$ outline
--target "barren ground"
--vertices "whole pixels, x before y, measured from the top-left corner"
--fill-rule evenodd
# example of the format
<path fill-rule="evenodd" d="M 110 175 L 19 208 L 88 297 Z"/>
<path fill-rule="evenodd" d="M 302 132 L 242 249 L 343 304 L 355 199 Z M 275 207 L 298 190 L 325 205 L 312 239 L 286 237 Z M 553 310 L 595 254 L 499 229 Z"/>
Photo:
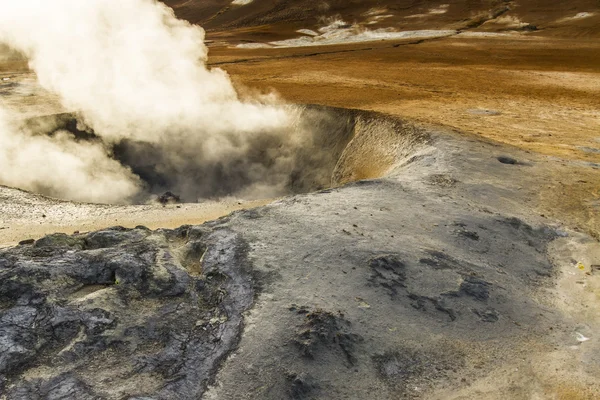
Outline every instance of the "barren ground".
<path fill-rule="evenodd" d="M 287 101 L 297 103 L 314 103 L 371 110 L 454 128 L 463 132 L 552 157 L 566 167 L 537 194 L 548 214 L 558 217 L 598 235 L 600 227 L 600 43 L 595 39 L 559 39 L 541 36 L 515 37 L 461 38 L 457 36 L 414 44 L 410 41 L 365 43 L 352 45 L 280 49 L 244 49 L 212 48 L 210 63 L 228 71 L 235 80 L 257 90 L 268 91 L 273 88 Z M 594 163 L 597 168 L 582 168 L 580 163 Z"/>
<path fill-rule="evenodd" d="M 176 280 L 155 273 L 159 286 L 204 279 L 178 258 L 182 249 L 193 248 L 198 234 L 209 252 L 206 268 L 220 268 L 235 278 L 238 257 L 253 265 L 254 304 L 244 315 L 244 330 L 204 396 L 208 398 L 288 398 L 597 399 L 600 392 L 598 381 L 600 274 L 589 267 L 600 262 L 600 49 L 595 26 L 588 21 L 580 28 L 591 34 L 561 38 L 567 27 L 537 34 L 482 37 L 455 36 L 422 41 L 389 41 L 306 48 L 242 49 L 229 46 L 237 40 L 280 39 L 267 34 L 269 27 L 235 27 L 231 31 L 211 31 L 210 66 L 224 68 L 247 93 L 276 91 L 285 101 L 378 111 L 427 126 L 433 137 L 410 161 L 385 171 L 385 178 L 280 200 L 261 208 L 241 211 L 212 224 L 173 232 L 102 232 L 98 235 L 120 240 L 94 252 L 100 257 L 125 257 L 132 251 L 128 241 L 143 237 L 142 244 L 166 254 Z M 161 370 L 161 362 L 182 349 L 204 325 L 218 332 L 224 322 L 210 314 L 196 322 L 177 315 L 179 305 L 197 310 L 195 295 L 205 293 L 194 283 L 172 300 L 169 288 L 160 286 L 155 308 L 140 306 L 159 326 L 164 316 L 175 320 L 186 339 L 159 337 L 150 348 L 140 347 L 118 329 L 109 328 L 88 338 L 89 353 L 77 355 L 82 370 L 59 360 L 56 369 L 40 355 L 22 377 L 18 371 L 6 379 L 10 398 L 22 398 L 51 384 L 96 389 L 107 398 L 159 393 L 159 386 L 175 391 L 188 384 L 203 394 L 190 366 Z M 1 187 L 0 247 L 53 232 L 87 231 L 113 225 L 163 227 L 202 223 L 237 210 L 270 203 L 233 201 L 175 206 L 106 206 L 65 203 Z M 66 267 L 65 278 L 55 278 L 65 288 L 48 299 L 82 313 L 79 300 L 118 316 L 131 312 L 122 304 L 109 304 L 116 293 L 139 300 L 139 280 L 93 283 L 104 289 L 88 294 L 89 277 L 78 260 L 86 258 L 95 234 L 74 236 L 78 247 L 63 253 L 63 237 L 6 250 L 6 274 L 14 273 L 15 280 L 46 295 L 45 281 L 29 273 L 35 253 L 46 251 L 59 272 Z M 121 351 L 149 352 L 147 378 L 156 388 L 133 379 L 130 387 L 113 384 L 125 376 L 106 368 L 99 375 L 92 365 L 97 345 L 107 338 L 124 345 Z M 32 85 L 26 97 L 7 96 L 8 105 L 33 116 L 62 111 L 55 99 Z M 21 60 L 0 61 L 0 76 L 26 83 L 34 78 Z M 125 356 L 109 349 L 102 358 L 130 372 Z M 55 347 L 69 353 L 81 336 Z M 504 154 L 518 159 L 512 166 L 497 161 Z M 158 271 L 167 262 L 161 259 L 147 267 Z M 187 2 L 174 2 L 185 15 Z M 133 327 L 144 333 L 145 320 Z M 371 156 L 367 148 L 359 154 L 366 160 Z M 18 325 L 11 340 L 21 339 Z M 80 313 L 68 323 L 81 324 Z M 287 27 L 285 38 L 299 26 Z M 34 345 L 27 356 L 37 357 Z"/>
<path fill-rule="evenodd" d="M 227 70 L 237 84 L 247 87 L 247 93 L 276 91 L 286 102 L 309 103 L 377 111 L 401 117 L 457 129 L 467 135 L 474 135 L 552 157 L 563 166 L 558 176 L 544 184 L 537 195 L 545 213 L 597 236 L 600 230 L 600 43 L 594 38 L 567 39 L 551 37 L 514 35 L 510 37 L 463 38 L 459 36 L 430 40 L 417 44 L 413 41 L 377 42 L 304 48 L 260 49 L 240 49 L 223 46 L 211 47 L 209 65 Z M 29 89 L 25 97 L 7 96 L 4 100 L 6 105 L 27 115 L 42 115 L 63 111 L 55 97 L 38 88 L 25 63 L 17 60 L 0 62 L 0 78 L 7 77 Z M 210 33 L 209 39 L 219 38 L 223 33 Z"/>

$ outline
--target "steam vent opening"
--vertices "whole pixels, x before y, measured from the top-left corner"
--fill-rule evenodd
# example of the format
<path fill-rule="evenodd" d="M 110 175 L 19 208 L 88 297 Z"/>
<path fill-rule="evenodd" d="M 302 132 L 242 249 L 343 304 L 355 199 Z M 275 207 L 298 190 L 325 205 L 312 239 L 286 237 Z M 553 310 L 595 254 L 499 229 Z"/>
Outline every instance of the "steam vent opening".
<path fill-rule="evenodd" d="M 69 113 L 31 118 L 26 121 L 27 128 L 49 136 L 68 135 L 75 141 L 101 143 L 113 159 L 139 177 L 141 191 L 127 202 L 140 204 L 170 196 L 182 202 L 195 202 L 231 197 L 249 200 L 272 198 L 321 190 L 360 180 L 382 177 L 397 165 L 414 154 L 429 138 L 426 130 L 408 122 L 382 114 L 366 111 L 310 105 L 296 106 L 297 122 L 292 130 L 283 134 L 265 133 L 255 134 L 244 143 L 239 143 L 239 152 L 230 152 L 223 158 L 187 144 L 169 140 L 168 133 L 163 141 L 148 142 L 131 139 L 122 139 L 113 143 L 104 142 L 80 121 L 77 115 Z M 41 185 L 35 192 L 57 198 L 65 197 Z"/>

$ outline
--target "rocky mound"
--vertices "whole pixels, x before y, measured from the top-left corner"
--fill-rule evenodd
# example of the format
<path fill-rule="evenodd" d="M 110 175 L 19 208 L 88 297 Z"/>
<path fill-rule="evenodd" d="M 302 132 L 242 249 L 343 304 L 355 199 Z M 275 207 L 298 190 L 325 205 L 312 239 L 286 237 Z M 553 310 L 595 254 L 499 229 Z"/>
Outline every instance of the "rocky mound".
<path fill-rule="evenodd" d="M 1 350 L 0 365 L 0 390 L 10 399 L 57 398 L 97 399 L 150 394 L 159 398 L 197 398 L 206 388 L 221 361 L 237 344 L 243 327 L 242 314 L 252 303 L 254 291 L 246 256 L 245 243 L 233 232 L 222 229 L 213 230 L 207 227 L 183 227 L 177 230 L 152 232 L 141 227 L 133 230 L 114 228 L 86 235 L 69 236 L 62 234 L 48 236 L 32 244 L 28 243 L 0 255 L 0 298 L 2 310 L 0 321 Z"/>
<path fill-rule="evenodd" d="M 450 134 L 430 131 L 430 143 L 390 170 L 384 179 L 366 180 L 310 194 L 292 196 L 262 208 L 242 211 L 208 224 L 164 230 L 114 228 L 88 234 L 53 235 L 0 252 L 0 370 L 3 395 L 8 399 L 63 398 L 116 399 L 329 399 L 333 398 L 374 399 L 459 398 L 493 397 L 508 390 L 523 398 L 554 395 L 565 378 L 573 393 L 599 393 L 595 377 L 600 368 L 594 356 L 597 343 L 592 336 L 596 321 L 579 313 L 564 314 L 551 299 L 559 272 L 574 259 L 591 260 L 593 241 L 585 235 L 568 232 L 532 212 L 531 196 L 517 187 L 536 187 L 547 172 L 539 158 L 495 145 L 459 139 Z M 546 366 L 575 365 L 584 356 L 586 371 L 572 375 L 570 368 L 557 379 Z M 500 163 L 499 156 L 518 160 L 513 164 Z"/>

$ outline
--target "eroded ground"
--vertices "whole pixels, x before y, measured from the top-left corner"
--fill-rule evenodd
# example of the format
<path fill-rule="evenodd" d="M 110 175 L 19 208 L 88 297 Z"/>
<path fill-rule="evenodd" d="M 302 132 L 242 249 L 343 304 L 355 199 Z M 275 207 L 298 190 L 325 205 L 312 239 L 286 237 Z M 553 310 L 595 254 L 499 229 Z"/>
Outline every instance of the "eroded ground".
<path fill-rule="evenodd" d="M 455 128 L 462 132 L 549 156 L 565 167 L 536 194 L 545 213 L 565 219 L 574 225 L 598 235 L 600 208 L 600 46 L 594 39 L 559 39 L 543 37 L 489 38 L 462 38 L 458 36 L 412 44 L 408 41 L 371 43 L 313 48 L 269 49 L 250 50 L 219 48 L 212 49 L 211 63 L 228 71 L 234 79 L 253 88 L 267 91 L 274 87 L 287 101 L 299 103 L 315 103 L 372 110 Z"/>
<path fill-rule="evenodd" d="M 292 399 L 332 398 L 531 399 L 595 399 L 600 396 L 598 346 L 600 283 L 598 235 L 600 231 L 600 46 L 592 38 L 560 39 L 553 34 L 500 37 L 452 37 L 423 41 L 387 41 L 323 47 L 248 50 L 218 45 L 217 41 L 256 40 L 257 28 L 225 35 L 214 30 L 210 64 L 227 70 L 235 80 L 253 90 L 276 90 L 284 100 L 372 110 L 422 122 L 432 138 L 393 166 L 373 174 L 384 178 L 280 200 L 261 208 L 238 212 L 215 223 L 172 231 L 112 230 L 70 237 L 56 236 L 3 251 L 2 282 L 3 331 L 10 345 L 0 363 L 0 385 L 10 399 L 80 392 L 91 398 L 164 398 L 165 393 L 183 398 L 205 392 L 205 398 Z M 256 204 L 233 201 L 201 205 L 113 207 L 61 203 L 2 187 L 4 229 L 0 230 L 1 244 L 39 237 L 53 230 L 82 232 L 111 225 L 165 227 L 199 223 Z M 63 111 L 52 97 L 36 89 L 23 61 L 3 61 L 1 74 L 22 86 L 2 86 L 3 91 L 29 88 L 28 97 L 8 97 L 9 106 L 37 115 Z M 249 288 L 246 274 L 238 266 L 251 268 L 254 299 L 241 328 L 240 309 L 227 309 L 233 282 Z M 200 370 L 189 367 L 197 348 L 209 348 L 219 355 L 234 351 L 215 376 L 220 359 L 210 359 Z M 373 146 L 363 146 L 351 154 L 368 162 Z M 131 269 L 100 261 L 129 259 Z M 228 330 L 224 343 L 207 335 Z M 56 326 L 69 334 L 59 338 L 50 333 Z M 87 274 L 86 263 L 95 265 L 97 274 Z M 128 300 L 140 313 L 132 319 Z M 152 307 L 145 307 L 144 296 L 152 297 Z M 167 334 L 167 323 L 175 327 L 175 335 Z M 56 267 L 46 274 L 44 263 Z M 41 330 L 35 340 L 26 335 Z"/>
<path fill-rule="evenodd" d="M 571 225 L 598 236 L 600 208 L 600 49 L 597 40 L 589 38 L 565 39 L 543 36 L 514 35 L 510 37 L 463 38 L 459 36 L 425 41 L 416 45 L 414 41 L 374 42 L 336 46 L 278 49 L 240 49 L 228 47 L 212 47 L 209 64 L 227 70 L 235 81 L 248 87 L 250 92 L 275 90 L 286 102 L 309 103 L 372 110 L 454 128 L 464 133 L 482 137 L 548 156 L 562 166 L 554 178 L 541 187 L 537 196 L 544 214 L 563 219 Z M 63 111 L 56 98 L 37 87 L 24 62 L 12 59 L 2 63 L 0 75 L 12 79 L 2 84 L 4 102 L 10 108 L 19 110 L 27 116 L 49 114 Z"/>
<path fill-rule="evenodd" d="M 5 349 L 0 364 L 0 384 L 9 399 L 79 394 L 87 399 L 148 398 L 323 399 L 336 398 L 411 399 L 503 399 L 509 392 L 514 399 L 595 399 L 600 394 L 596 304 L 600 286 L 598 270 L 592 268 L 600 256 L 598 241 L 566 227 L 558 220 L 539 215 L 534 194 L 542 181 L 552 179 L 553 161 L 539 155 L 473 139 L 443 129 L 427 127 L 427 136 L 381 178 L 279 200 L 267 206 L 239 212 L 202 226 L 186 226 L 172 231 L 116 228 L 71 236 L 58 234 L 0 252 L 2 328 Z"/>

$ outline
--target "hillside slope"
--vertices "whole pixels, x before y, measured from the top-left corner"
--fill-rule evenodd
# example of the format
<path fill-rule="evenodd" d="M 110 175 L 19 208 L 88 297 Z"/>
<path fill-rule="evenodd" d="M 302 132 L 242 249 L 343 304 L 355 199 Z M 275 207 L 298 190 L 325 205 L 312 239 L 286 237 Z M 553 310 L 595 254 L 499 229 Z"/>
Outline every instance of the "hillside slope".
<path fill-rule="evenodd" d="M 173 8 L 178 16 L 205 27 L 208 32 L 237 29 L 275 36 L 290 34 L 296 29 L 313 29 L 322 27 L 327 20 L 340 19 L 350 24 L 357 23 L 373 28 L 393 28 L 397 30 L 436 29 L 473 29 L 498 32 L 509 30 L 540 30 L 546 34 L 570 37 L 600 37 L 600 3 L 595 0 L 580 0 L 567 2 L 558 0 L 543 1 L 535 0 L 508 1 L 504 0 L 455 0 L 437 1 L 415 0 L 333 0 L 327 1 L 295 0 L 170 0 L 163 1 Z"/>

